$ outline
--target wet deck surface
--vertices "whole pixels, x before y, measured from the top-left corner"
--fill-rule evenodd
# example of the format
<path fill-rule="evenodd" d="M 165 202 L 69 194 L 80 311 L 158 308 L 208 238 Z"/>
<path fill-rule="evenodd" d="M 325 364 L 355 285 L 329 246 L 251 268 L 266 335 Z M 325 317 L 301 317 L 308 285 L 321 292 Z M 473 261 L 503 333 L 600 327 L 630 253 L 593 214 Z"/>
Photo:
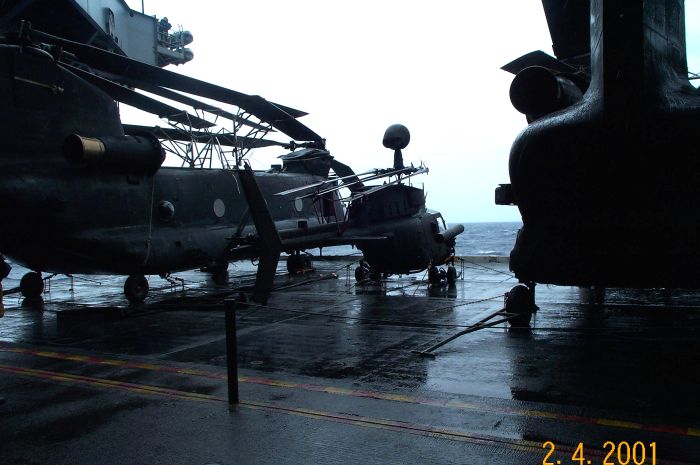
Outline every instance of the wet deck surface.
<path fill-rule="evenodd" d="M 14 296 L 5 297 L 6 315 L 0 322 L 0 394 L 7 399 L 0 407 L 0 464 L 212 464 L 392 463 L 411 464 L 542 464 L 548 450 L 542 444 L 551 440 L 556 448 L 548 463 L 579 464 L 571 458 L 579 442 L 584 444 L 584 463 L 603 464 L 612 445 L 617 447 L 606 463 L 625 463 L 624 442 L 636 447 L 638 464 L 644 448 L 648 464 L 654 449 L 657 463 L 700 463 L 700 293 L 609 290 L 603 305 L 594 305 L 590 293 L 575 288 L 537 286 L 538 311 L 529 330 L 507 330 L 501 326 L 466 335 L 439 349 L 434 360 L 412 354 L 456 332 L 502 306 L 502 294 L 515 284 L 504 263 L 468 263 L 456 289 L 431 296 L 420 276 L 391 280 L 382 288 L 357 285 L 340 261 L 318 262 L 319 274 L 300 278 L 277 277 L 280 287 L 267 306 L 240 309 L 237 316 L 241 404 L 230 411 L 227 403 L 223 292 L 244 282 L 250 267 L 236 265 L 230 285 L 218 288 L 199 272 L 181 274 L 188 290 L 173 292 L 157 278 L 151 280 L 152 294 L 147 305 L 127 315 L 120 278 L 102 277 L 71 281 L 63 276 L 54 278 L 40 310 Z M 16 268 L 3 287 L 14 287 L 22 272 Z"/>

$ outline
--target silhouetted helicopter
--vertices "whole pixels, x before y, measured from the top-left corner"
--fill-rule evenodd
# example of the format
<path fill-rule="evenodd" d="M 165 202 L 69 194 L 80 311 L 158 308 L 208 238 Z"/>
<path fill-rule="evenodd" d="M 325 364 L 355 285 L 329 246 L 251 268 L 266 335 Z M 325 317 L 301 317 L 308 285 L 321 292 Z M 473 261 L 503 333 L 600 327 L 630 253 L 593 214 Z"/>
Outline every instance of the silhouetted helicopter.
<path fill-rule="evenodd" d="M 556 58 L 535 51 L 503 67 L 516 74 L 509 93 L 515 108 L 526 114 L 529 124 L 512 145 L 509 166 L 511 184 L 497 188 L 496 203 L 517 205 L 524 221 L 512 252 L 510 266 L 520 281 L 532 287 L 535 282 L 578 286 L 652 288 L 700 288 L 697 266 L 700 255 L 700 217 L 695 213 L 700 197 L 700 147 L 694 135 L 700 121 L 700 94 L 689 82 L 686 58 L 684 7 L 682 0 L 564 2 L 543 0 Z"/>
<path fill-rule="evenodd" d="M 394 175 L 396 179 L 377 186 L 366 186 L 358 176 L 351 175 L 338 187 L 336 180 L 320 181 L 313 186 L 317 191 L 295 197 L 295 203 L 309 197 L 322 198 L 346 186 L 352 194 L 346 200 L 349 205 L 344 219 L 329 225 L 310 226 L 305 222 L 296 229 L 279 231 L 272 217 L 267 203 L 249 166 L 239 173 L 242 188 L 250 208 L 257 232 L 257 237 L 246 239 L 260 247 L 260 260 L 253 297 L 258 302 L 266 303 L 281 251 L 291 251 L 308 248 L 348 244 L 358 246 L 365 258 L 355 272 L 356 280 L 361 281 L 371 278 L 377 280 L 380 275 L 411 273 L 429 269 L 429 280 L 433 285 L 442 279 L 437 266 L 448 262 L 454 255 L 455 237 L 465 230 L 461 224 L 447 228 L 441 214 L 426 209 L 424 192 L 401 181 L 415 174 L 426 172 L 427 168 L 404 167 L 401 150 L 408 145 L 410 138 L 408 130 L 403 125 L 393 125 L 385 132 L 383 145 L 394 150 L 394 167 L 386 170 L 379 170 L 365 179 L 374 179 Z M 457 277 L 455 268 L 450 265 L 444 273 L 446 282 L 453 285 Z M 282 191 L 276 195 L 287 195 L 307 190 L 309 186 Z"/>
<path fill-rule="evenodd" d="M 358 174 L 329 155 L 323 138 L 298 121 L 301 111 L 164 70 L 118 53 L 116 36 L 107 35 L 101 43 L 114 52 L 37 30 L 26 21 L 2 21 L 0 46 L 0 134 L 4 142 L 0 150 L 0 251 L 33 271 L 23 277 L 20 287 L 25 296 L 38 296 L 43 290 L 42 272 L 69 274 L 108 273 L 126 275 L 125 296 L 132 302 L 144 301 L 149 289 L 145 275 L 168 276 L 171 272 L 201 267 L 216 275 L 224 274 L 230 261 L 260 257 L 261 283 L 254 297 L 265 301 L 272 255 L 275 267 L 281 250 L 299 256 L 300 250 L 336 244 L 355 244 L 364 252 L 371 274 L 415 272 L 445 262 L 454 252 L 454 238 L 462 229 L 446 229 L 441 214 L 426 210 L 423 191 L 403 183 L 427 168 L 404 167 L 399 151 L 409 142 L 408 130 L 398 126 L 388 131 L 384 144 L 396 151 L 394 168 Z M 247 150 L 278 145 L 292 151 L 281 157 L 283 164 L 266 171 L 240 171 Z M 121 124 L 117 101 L 161 116 L 172 127 L 158 128 Z M 28 5 L 27 13 L 45 14 L 52 1 L 0 3 L 0 12 L 15 14 Z M 143 93 L 144 92 L 192 106 L 194 113 L 183 112 Z M 182 158 L 182 167 L 164 167 L 165 147 Z M 192 98 L 191 94 L 237 107 L 236 114 Z M 207 115 L 228 121 L 234 130 L 215 130 Z M 293 139 L 286 144 L 263 137 L 277 130 Z M 381 186 L 365 186 L 363 181 L 386 179 Z M 350 189 L 351 196 L 342 200 L 339 193 L 341 186 Z M 272 248 L 269 236 L 281 239 Z"/>

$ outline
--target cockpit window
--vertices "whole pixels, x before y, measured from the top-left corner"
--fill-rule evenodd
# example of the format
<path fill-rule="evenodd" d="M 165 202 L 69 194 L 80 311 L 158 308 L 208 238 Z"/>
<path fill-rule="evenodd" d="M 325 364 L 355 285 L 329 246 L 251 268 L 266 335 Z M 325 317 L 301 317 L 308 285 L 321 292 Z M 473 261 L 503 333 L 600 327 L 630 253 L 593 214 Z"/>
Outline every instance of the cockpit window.
<path fill-rule="evenodd" d="M 447 229 L 447 227 L 441 213 L 431 209 L 428 209 L 428 213 L 430 214 L 433 219 L 432 223 L 433 222 L 439 230 L 436 232 L 441 232 Z"/>
<path fill-rule="evenodd" d="M 437 217 L 438 222 L 440 227 L 440 231 L 443 231 L 447 229 L 446 224 L 441 214 L 438 214 Z"/>

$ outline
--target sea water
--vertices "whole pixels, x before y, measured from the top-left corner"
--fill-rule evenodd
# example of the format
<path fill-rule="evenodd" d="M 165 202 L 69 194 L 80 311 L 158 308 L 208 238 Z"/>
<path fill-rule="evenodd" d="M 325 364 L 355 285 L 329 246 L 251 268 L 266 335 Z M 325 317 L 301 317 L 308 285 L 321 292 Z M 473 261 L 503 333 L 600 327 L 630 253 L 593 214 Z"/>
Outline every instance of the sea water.
<path fill-rule="evenodd" d="M 455 250 L 456 255 L 461 256 L 490 255 L 499 256 L 509 256 L 515 242 L 518 230 L 522 227 L 522 222 L 497 222 L 495 223 L 462 223 L 465 229 L 463 233 L 457 236 Z"/>

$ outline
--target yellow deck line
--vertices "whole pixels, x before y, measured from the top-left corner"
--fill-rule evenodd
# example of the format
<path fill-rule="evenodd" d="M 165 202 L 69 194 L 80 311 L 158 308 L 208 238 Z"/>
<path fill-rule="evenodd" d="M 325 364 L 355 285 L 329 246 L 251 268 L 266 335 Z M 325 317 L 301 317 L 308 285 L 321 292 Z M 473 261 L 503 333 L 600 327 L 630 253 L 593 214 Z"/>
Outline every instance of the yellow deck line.
<path fill-rule="evenodd" d="M 328 421 L 361 427 L 392 431 L 493 447 L 502 447 L 517 451 L 543 455 L 543 446 L 539 442 L 509 438 L 504 438 L 468 433 L 464 431 L 409 423 L 386 419 L 336 413 L 300 408 L 281 406 L 259 402 L 243 401 L 238 406 L 246 409 L 280 413 L 317 420 Z M 42 379 L 55 382 L 76 384 L 108 389 L 119 390 L 137 394 L 153 395 L 184 400 L 215 402 L 226 402 L 226 398 L 215 396 L 102 378 L 36 369 L 25 368 L 0 364 L 0 372 Z M 603 450 L 590 448 L 586 450 L 587 456 L 598 457 L 605 455 Z M 558 452 L 572 453 L 575 448 L 565 445 L 557 445 Z M 659 460 L 657 464 L 678 465 L 690 465 L 684 463 Z M 644 464 L 651 463 L 649 458 Z"/>
<path fill-rule="evenodd" d="M 285 407 L 258 402 L 242 401 L 239 406 L 246 409 L 279 413 L 317 420 L 328 421 L 355 426 L 392 431 L 496 447 L 504 447 L 520 451 L 542 454 L 542 445 L 536 442 L 523 440 L 500 438 L 471 434 L 464 431 L 431 427 L 422 425 L 401 422 L 385 419 L 335 413 L 301 408 Z M 18 367 L 0 364 L 0 372 L 36 378 L 54 382 L 75 384 L 124 391 L 139 394 L 154 395 L 185 400 L 200 401 L 227 402 L 225 398 L 170 389 L 94 377 L 42 370 Z"/>
<path fill-rule="evenodd" d="M 450 399 L 445 400 L 407 395 L 387 393 L 376 391 L 367 391 L 331 386 L 298 383 L 289 381 L 243 376 L 238 377 L 239 382 L 280 388 L 297 389 L 334 395 L 365 398 L 446 408 L 494 413 L 575 423 L 595 425 L 632 430 L 641 430 L 649 432 L 659 432 L 684 436 L 700 437 L 700 429 L 681 426 L 650 424 L 613 419 L 587 417 L 544 411 L 493 406 Z M 187 375 L 223 380 L 227 379 L 226 374 L 221 372 L 168 366 L 122 359 L 114 359 L 63 352 L 14 347 L 0 344 L 0 352 L 15 353 L 85 363 Z"/>

